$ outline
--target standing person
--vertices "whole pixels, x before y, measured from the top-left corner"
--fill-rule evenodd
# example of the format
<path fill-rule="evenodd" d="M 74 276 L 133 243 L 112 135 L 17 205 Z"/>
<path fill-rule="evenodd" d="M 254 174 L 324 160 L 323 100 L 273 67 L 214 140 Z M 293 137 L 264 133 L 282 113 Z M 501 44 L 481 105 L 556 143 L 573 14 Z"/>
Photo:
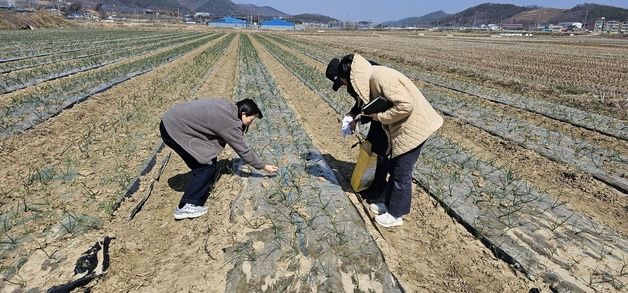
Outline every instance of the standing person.
<path fill-rule="evenodd" d="M 206 98 L 183 103 L 174 106 L 163 115 L 160 125 L 160 132 L 164 143 L 175 151 L 192 171 L 192 179 L 186 187 L 183 195 L 174 213 L 174 219 L 196 218 L 204 215 L 208 210 L 204 205 L 215 180 L 217 158 L 227 144 L 248 164 L 257 169 L 263 169 L 271 174 L 279 170 L 275 165 L 264 164 L 246 142 L 243 135 L 256 118 L 262 119 L 263 115 L 261 111 L 253 100 L 245 99 L 234 103 L 218 98 Z"/>
<path fill-rule="evenodd" d="M 403 225 L 403 216 L 410 212 L 412 189 L 412 173 L 424 143 L 428 137 L 440 128 L 443 123 L 443 118 L 436 112 L 413 82 L 403 74 L 393 69 L 383 66 L 373 65 L 367 60 L 358 54 L 352 54 L 344 57 L 337 68 L 335 76 L 334 87 L 338 84 L 345 85 L 358 94 L 362 104 L 366 104 L 377 97 L 382 97 L 392 102 L 393 106 L 384 112 L 367 115 L 374 121 L 381 122 L 388 141 L 386 153 L 391 158 L 388 165 L 390 177 L 387 183 L 384 202 L 369 204 L 370 209 L 377 214 L 375 222 L 385 227 Z"/>
<path fill-rule="evenodd" d="M 382 125 L 379 121 L 374 121 L 369 117 L 360 115 L 359 120 L 361 124 L 365 124 L 370 123 L 369 131 L 367 135 L 366 140 L 371 143 L 371 151 L 378 155 L 377 164 L 373 181 L 368 189 L 360 192 L 361 197 L 369 203 L 379 200 L 387 184 L 388 166 L 388 158 L 387 154 L 388 144 L 388 140 Z M 344 84 L 339 80 L 338 73 L 343 72 L 348 74 L 350 67 L 352 55 L 346 55 L 342 61 L 336 57 L 330 61 L 327 67 L 326 74 L 327 78 L 334 82 L 332 88 L 335 92 Z M 355 129 L 356 119 L 362 111 L 361 109 L 364 104 L 359 96 L 351 86 L 347 86 L 347 93 L 356 100 L 354 105 L 344 117 L 342 135 L 351 134 Z M 378 63 L 368 60 L 371 65 L 379 65 Z M 348 124 L 348 128 L 344 127 Z"/>

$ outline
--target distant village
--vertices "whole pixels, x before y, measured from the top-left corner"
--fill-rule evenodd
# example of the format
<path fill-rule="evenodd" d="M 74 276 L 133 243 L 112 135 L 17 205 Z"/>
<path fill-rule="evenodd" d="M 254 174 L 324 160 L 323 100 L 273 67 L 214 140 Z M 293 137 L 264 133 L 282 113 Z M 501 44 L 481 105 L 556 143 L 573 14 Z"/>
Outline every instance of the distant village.
<path fill-rule="evenodd" d="M 554 24 L 538 24 L 534 26 L 528 26 L 518 23 L 484 24 L 473 26 L 406 26 L 402 27 L 377 24 L 370 21 L 354 21 L 302 22 L 281 18 L 249 16 L 232 16 L 218 15 L 208 12 L 197 12 L 193 14 L 181 15 L 177 12 L 169 11 L 154 11 L 150 9 L 139 9 L 132 11 L 116 11 L 115 6 L 108 9 L 103 8 L 101 4 L 91 8 L 82 7 L 76 3 L 58 0 L 0 0 L 0 9 L 7 9 L 26 12 L 42 9 L 53 11 L 69 19 L 87 19 L 98 21 L 113 22 L 117 20 L 122 21 L 143 21 L 160 20 L 179 21 L 189 24 L 200 24 L 215 28 L 283 30 L 327 29 L 336 30 L 417 30 L 440 31 L 530 31 L 549 33 L 574 32 L 589 32 L 613 34 L 628 34 L 628 20 L 620 20 L 601 18 L 596 21 L 594 27 L 587 27 L 581 22 L 561 22 Z"/>

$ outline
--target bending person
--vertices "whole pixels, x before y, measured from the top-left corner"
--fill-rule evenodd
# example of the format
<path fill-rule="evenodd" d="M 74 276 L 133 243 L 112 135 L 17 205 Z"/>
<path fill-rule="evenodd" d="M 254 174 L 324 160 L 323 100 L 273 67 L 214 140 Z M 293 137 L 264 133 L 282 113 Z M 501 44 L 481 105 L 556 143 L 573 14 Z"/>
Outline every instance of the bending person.
<path fill-rule="evenodd" d="M 386 153 L 388 148 L 388 140 L 381 123 L 377 121 L 373 121 L 370 117 L 364 116 L 360 116 L 359 120 L 361 124 L 371 123 L 366 139 L 371 143 L 371 152 L 377 154 L 378 156 L 374 179 L 369 188 L 359 193 L 361 197 L 369 203 L 381 200 L 381 196 L 384 191 L 387 184 L 388 168 L 388 157 Z M 332 59 L 327 66 L 326 75 L 333 83 L 332 89 L 336 91 L 345 84 L 339 79 L 338 75 L 341 71 L 343 75 L 349 75 L 350 66 L 353 55 L 347 55 L 341 60 L 337 58 Z M 355 104 L 345 116 L 343 120 L 345 123 L 349 121 L 354 121 L 362 111 L 363 102 L 355 91 L 352 86 L 347 86 L 347 93 L 355 99 Z M 347 132 L 343 131 L 343 136 L 351 133 L 355 130 L 356 122 L 350 122 L 350 126 Z M 371 60 L 367 61 L 372 65 L 380 65 Z"/>
<path fill-rule="evenodd" d="M 412 189 L 412 178 L 413 170 L 425 141 L 443 125 L 443 118 L 436 112 L 413 82 L 403 74 L 393 69 L 383 66 L 373 65 L 367 60 L 358 54 L 344 56 L 337 69 L 337 82 L 349 87 L 358 94 L 363 105 L 378 97 L 382 97 L 392 102 L 393 106 L 384 112 L 367 115 L 374 121 L 381 122 L 388 141 L 386 155 L 390 157 L 388 171 L 390 175 L 386 188 L 384 202 L 369 204 L 370 209 L 377 214 L 375 221 L 382 226 L 387 227 L 402 225 L 403 221 L 402 217 L 410 212 Z"/>
<path fill-rule="evenodd" d="M 263 118 L 262 112 L 252 99 L 245 99 L 234 103 L 218 98 L 206 98 L 183 103 L 174 106 L 163 115 L 160 125 L 160 132 L 164 143 L 175 151 L 192 171 L 192 179 L 186 187 L 183 195 L 174 213 L 174 219 L 195 218 L 204 215 L 208 210 L 204 205 L 215 181 L 217 158 L 227 144 L 248 164 L 257 169 L 263 169 L 271 174 L 279 170 L 276 166 L 263 163 L 246 142 L 243 135 L 256 118 Z"/>

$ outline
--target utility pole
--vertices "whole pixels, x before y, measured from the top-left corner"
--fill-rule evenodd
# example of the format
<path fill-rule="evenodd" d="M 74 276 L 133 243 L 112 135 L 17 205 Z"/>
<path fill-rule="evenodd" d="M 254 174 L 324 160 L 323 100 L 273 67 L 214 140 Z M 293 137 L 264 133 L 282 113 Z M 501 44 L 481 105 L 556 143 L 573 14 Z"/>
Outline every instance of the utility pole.
<path fill-rule="evenodd" d="M 583 24 L 583 29 L 586 31 L 587 22 L 588 18 L 588 10 L 586 10 L 584 23 Z"/>

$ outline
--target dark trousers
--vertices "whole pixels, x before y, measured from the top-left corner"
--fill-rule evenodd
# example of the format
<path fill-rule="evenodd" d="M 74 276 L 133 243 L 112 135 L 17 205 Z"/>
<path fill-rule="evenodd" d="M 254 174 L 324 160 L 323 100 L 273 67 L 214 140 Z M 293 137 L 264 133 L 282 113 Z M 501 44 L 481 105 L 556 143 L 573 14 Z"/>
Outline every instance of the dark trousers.
<path fill-rule="evenodd" d="M 387 185 L 385 201 L 389 214 L 395 217 L 400 217 L 410 212 L 412 191 L 412 178 L 414 166 L 417 161 L 423 146 L 423 143 L 417 147 L 409 151 L 394 158 L 390 159 L 389 164 L 390 177 Z"/>
<path fill-rule="evenodd" d="M 178 206 L 181 207 L 188 203 L 199 206 L 204 205 L 210 192 L 213 187 L 216 177 L 216 164 L 217 160 L 215 157 L 210 164 L 201 164 L 191 155 L 186 151 L 177 143 L 172 138 L 168 133 L 162 122 L 160 125 L 160 130 L 161 136 L 165 144 L 177 153 L 191 170 L 192 179 L 191 180 L 186 187 L 183 195 Z"/>

